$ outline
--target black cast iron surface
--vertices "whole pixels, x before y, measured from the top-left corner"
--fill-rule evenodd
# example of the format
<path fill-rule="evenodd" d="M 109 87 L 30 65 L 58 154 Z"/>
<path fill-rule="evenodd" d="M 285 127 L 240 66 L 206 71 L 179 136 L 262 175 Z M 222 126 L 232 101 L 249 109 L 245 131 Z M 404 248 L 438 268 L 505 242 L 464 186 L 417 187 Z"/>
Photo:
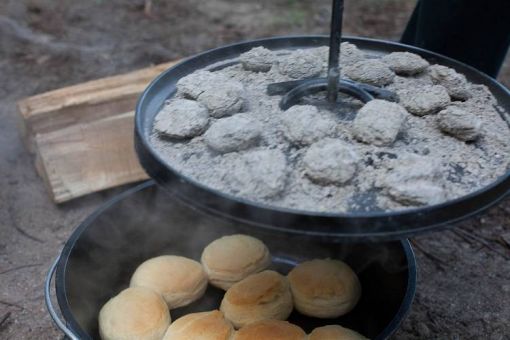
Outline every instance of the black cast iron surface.
<path fill-rule="evenodd" d="M 135 147 L 141 163 L 149 175 L 169 192 L 194 205 L 217 215 L 254 226 L 277 231 L 352 240 L 367 239 L 376 240 L 400 238 L 445 227 L 481 212 L 504 198 L 510 189 L 510 172 L 506 174 L 490 185 L 463 197 L 437 205 L 395 212 L 373 211 L 365 212 L 325 213 L 282 208 L 256 202 L 215 190 L 199 183 L 174 169 L 159 156 L 150 143 L 153 121 L 164 102 L 175 94 L 177 81 L 184 76 L 211 65 L 223 62 L 229 64 L 235 63 L 234 58 L 254 47 L 261 46 L 274 50 L 318 47 L 328 45 L 329 36 L 299 36 L 272 38 L 246 42 L 218 48 L 195 56 L 162 73 L 156 80 L 152 82 L 140 98 L 136 108 L 135 127 Z M 374 54 L 383 54 L 399 51 L 407 51 L 419 54 L 430 62 L 449 66 L 466 75 L 470 82 L 487 85 L 497 99 L 501 107 L 510 113 L 510 92 L 495 80 L 469 66 L 440 55 L 414 47 L 392 42 L 360 38 L 347 38 L 343 40 L 356 44 L 361 49 Z M 369 202 L 365 197 L 360 197 L 356 204 L 368 206 Z"/>
<path fill-rule="evenodd" d="M 123 193 L 107 203 L 84 221 L 74 232 L 64 247 L 56 272 L 56 293 L 59 306 L 70 330 L 82 339 L 98 339 L 98 314 L 101 307 L 107 300 L 127 287 L 131 275 L 139 264 L 149 258 L 164 254 L 182 255 L 198 260 L 204 247 L 213 240 L 224 235 L 246 233 L 259 238 L 266 243 L 273 256 L 273 268 L 285 275 L 297 262 L 314 258 L 335 258 L 344 260 L 358 273 L 362 287 L 362 298 L 353 311 L 337 319 L 317 319 L 303 316 L 293 311 L 289 321 L 298 324 L 308 332 L 318 326 L 337 323 L 355 329 L 372 339 L 386 339 L 398 328 L 410 309 L 416 288 L 416 266 L 413 251 L 408 241 L 360 244 L 349 243 L 337 244 L 299 235 L 275 234 L 262 229 L 255 229 L 210 216 L 165 193 L 152 180 Z M 223 295 L 222 291 L 209 287 L 204 297 L 192 305 L 170 311 L 173 320 L 187 313 L 217 309 Z"/>

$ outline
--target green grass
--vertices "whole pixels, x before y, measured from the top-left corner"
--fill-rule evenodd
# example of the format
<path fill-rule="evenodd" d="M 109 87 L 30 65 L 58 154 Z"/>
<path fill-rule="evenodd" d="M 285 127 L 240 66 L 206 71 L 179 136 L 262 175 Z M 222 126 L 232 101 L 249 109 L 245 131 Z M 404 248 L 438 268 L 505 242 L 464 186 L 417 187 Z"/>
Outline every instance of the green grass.
<path fill-rule="evenodd" d="M 303 6 L 303 2 L 298 0 L 288 0 L 287 2 L 288 8 L 288 12 L 286 15 L 286 19 L 285 21 L 290 24 L 296 26 L 300 26 L 304 24 L 307 20 L 307 12 Z"/>

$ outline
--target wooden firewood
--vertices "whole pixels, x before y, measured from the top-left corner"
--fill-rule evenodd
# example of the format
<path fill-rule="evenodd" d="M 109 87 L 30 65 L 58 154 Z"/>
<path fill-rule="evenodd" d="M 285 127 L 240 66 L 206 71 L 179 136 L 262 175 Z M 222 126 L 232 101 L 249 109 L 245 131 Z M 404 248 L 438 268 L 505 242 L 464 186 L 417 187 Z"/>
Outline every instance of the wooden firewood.
<path fill-rule="evenodd" d="M 176 62 L 171 62 L 143 69 L 129 73 L 91 81 L 55 90 L 27 98 L 18 102 L 18 111 L 21 117 L 21 129 L 23 138 L 29 150 L 33 151 L 33 145 L 34 137 L 38 134 L 50 132 L 80 123 L 89 122 L 133 110 L 139 95 L 154 78 L 166 69 L 172 66 Z"/>
<path fill-rule="evenodd" d="M 37 135 L 35 141 L 38 172 L 45 181 L 55 202 L 60 203 L 93 192 L 148 178 L 139 163 L 135 154 L 132 134 L 134 129 L 134 111 L 90 122 L 80 123 L 61 129 Z"/>
<path fill-rule="evenodd" d="M 28 148 L 34 153 L 36 169 L 45 182 L 54 201 L 60 203 L 91 193 L 148 178 L 138 162 L 133 143 L 134 119 L 134 108 L 139 95 L 154 78 L 176 62 L 172 62 L 121 75 L 100 79 L 52 91 L 21 100 L 18 104 L 22 132 Z"/>

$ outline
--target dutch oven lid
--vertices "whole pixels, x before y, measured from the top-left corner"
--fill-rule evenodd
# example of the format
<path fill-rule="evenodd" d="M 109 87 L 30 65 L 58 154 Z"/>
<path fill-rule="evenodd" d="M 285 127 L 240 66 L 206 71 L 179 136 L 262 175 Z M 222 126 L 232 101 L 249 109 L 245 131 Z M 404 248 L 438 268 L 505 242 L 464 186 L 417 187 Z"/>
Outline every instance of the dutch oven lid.
<path fill-rule="evenodd" d="M 505 197 L 510 188 L 510 171 L 489 185 L 468 195 L 436 205 L 391 212 L 380 211 L 335 213 L 326 213 L 276 207 L 242 198 L 210 188 L 190 178 L 173 168 L 162 159 L 150 143 L 150 138 L 154 119 L 165 101 L 176 93 L 176 81 L 189 74 L 211 65 L 231 65 L 239 55 L 255 47 L 261 46 L 273 50 L 310 48 L 328 45 L 329 36 L 297 36 L 293 37 L 280 37 L 244 42 L 214 49 L 190 58 L 164 72 L 150 84 L 141 96 L 136 108 L 135 125 L 135 146 L 140 162 L 148 174 L 169 193 L 199 208 L 220 216 L 257 227 L 278 231 L 355 240 L 366 239 L 395 239 L 442 228 L 479 213 L 496 203 Z M 379 55 L 402 51 L 412 52 L 420 55 L 431 63 L 436 63 L 450 67 L 463 74 L 473 83 L 486 85 L 506 112 L 510 112 L 510 91 L 492 78 L 467 65 L 435 53 L 399 43 L 363 38 L 344 38 L 368 53 Z"/>

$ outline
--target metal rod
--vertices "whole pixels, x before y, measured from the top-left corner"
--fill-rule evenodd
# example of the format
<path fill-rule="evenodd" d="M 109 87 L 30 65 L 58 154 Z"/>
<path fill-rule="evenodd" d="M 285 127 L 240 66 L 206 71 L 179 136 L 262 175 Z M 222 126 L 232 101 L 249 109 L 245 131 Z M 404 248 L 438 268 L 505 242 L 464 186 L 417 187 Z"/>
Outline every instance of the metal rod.
<path fill-rule="evenodd" d="M 342 35 L 344 0 L 334 0 L 333 3 L 331 25 L 329 53 L 328 78 L 328 101 L 332 103 L 336 103 L 338 96 L 338 91 L 340 75 L 339 63 L 340 55 L 340 47 Z"/>

